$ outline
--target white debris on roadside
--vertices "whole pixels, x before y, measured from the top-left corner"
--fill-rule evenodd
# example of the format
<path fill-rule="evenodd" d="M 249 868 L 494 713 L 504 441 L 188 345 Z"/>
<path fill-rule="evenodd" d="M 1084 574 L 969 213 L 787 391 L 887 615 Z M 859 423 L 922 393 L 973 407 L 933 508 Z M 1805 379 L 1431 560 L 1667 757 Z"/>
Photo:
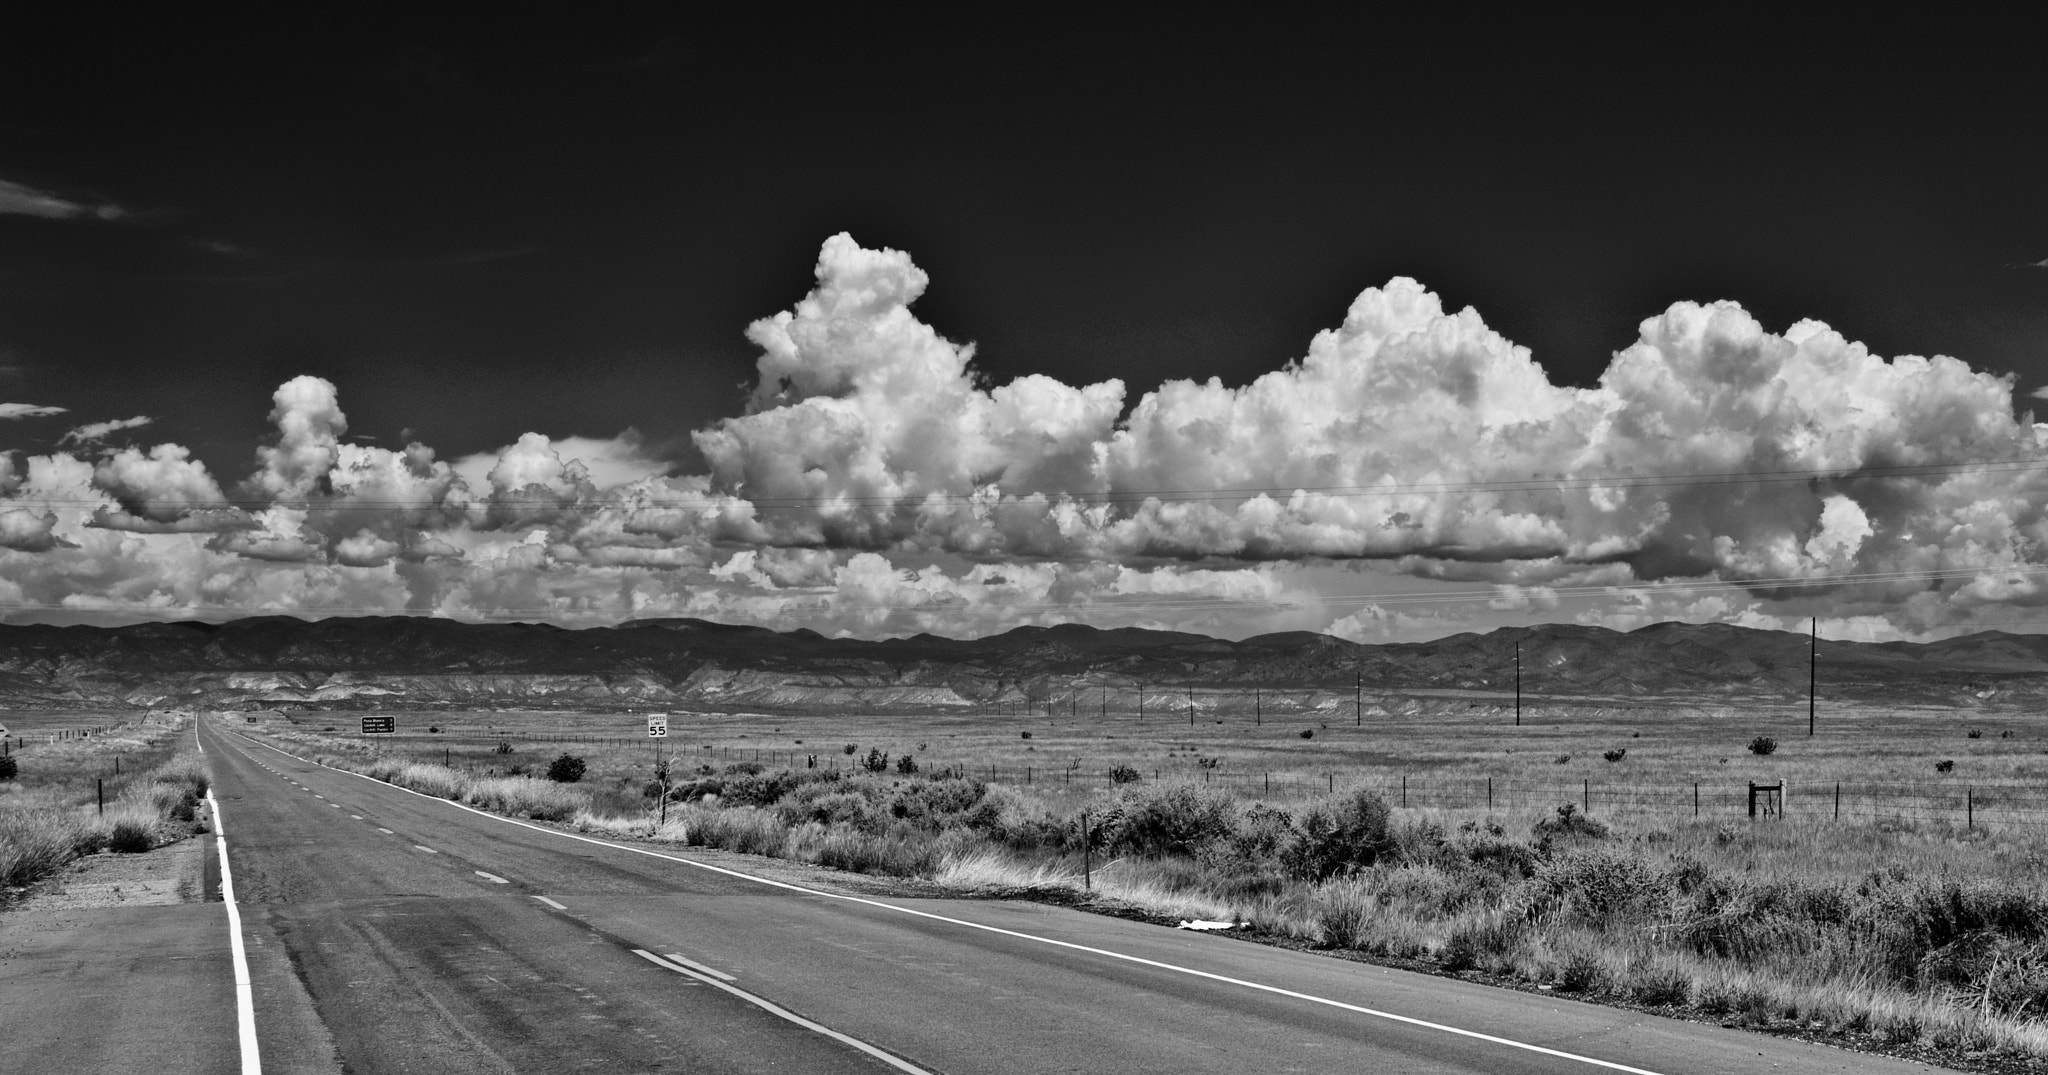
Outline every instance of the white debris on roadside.
<path fill-rule="evenodd" d="M 1202 931 L 1226 930 L 1235 928 L 1236 923 L 1230 921 L 1182 920 L 1177 928 Z"/>

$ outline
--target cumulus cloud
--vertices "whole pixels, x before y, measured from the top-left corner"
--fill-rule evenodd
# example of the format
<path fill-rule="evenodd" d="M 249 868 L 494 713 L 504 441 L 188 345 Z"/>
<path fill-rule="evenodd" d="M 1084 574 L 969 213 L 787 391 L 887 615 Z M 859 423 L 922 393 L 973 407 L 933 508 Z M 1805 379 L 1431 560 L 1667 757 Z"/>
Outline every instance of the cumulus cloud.
<path fill-rule="evenodd" d="M 48 416 L 66 413 L 68 408 L 61 407 L 9 402 L 0 404 L 0 420 Z"/>
<path fill-rule="evenodd" d="M 1945 357 L 1879 357 L 1815 320 L 1773 333 L 1734 303 L 1678 302 L 1647 320 L 1592 387 L 1555 385 L 1531 352 L 1406 277 L 1367 289 L 1297 357 L 1242 385 L 1174 380 L 1130 399 L 1119 380 L 1074 387 L 1037 375 L 995 385 L 975 371 L 973 345 L 945 339 L 911 311 L 931 282 L 908 255 L 837 235 L 822 245 L 809 294 L 746 331 L 760 352 L 746 409 L 695 434 L 708 472 L 682 475 L 630 429 L 610 439 L 529 432 L 503 448 L 444 460 L 422 443 L 395 450 L 351 442 L 336 385 L 307 375 L 279 386 L 269 416 L 275 428 L 232 495 L 180 445 L 102 449 L 99 440 L 146 418 L 79 426 L 51 456 L 0 455 L 0 511 L 9 511 L 0 571 L 34 602 L 102 599 L 126 608 L 335 607 L 551 617 L 692 614 L 877 633 L 919 629 L 975 634 L 1028 622 L 1082 620 L 1220 630 L 1323 628 L 1356 639 L 1455 629 L 1476 618 L 1573 617 L 1618 624 L 1659 617 L 1766 623 L 1813 613 L 1867 636 L 1994 622 L 2001 611 L 2047 604 L 2048 482 L 2042 431 L 2013 407 L 2014 383 Z M 1403 597 L 1357 594 L 1340 609 L 1317 590 L 1329 563 L 1350 563 L 1458 598 L 1425 612 Z M 10 403 L 0 418 L 58 412 Z"/>
<path fill-rule="evenodd" d="M 43 552 L 65 543 L 53 533 L 58 518 L 50 511 L 39 515 L 23 509 L 16 508 L 0 511 L 0 547 L 27 552 Z"/>

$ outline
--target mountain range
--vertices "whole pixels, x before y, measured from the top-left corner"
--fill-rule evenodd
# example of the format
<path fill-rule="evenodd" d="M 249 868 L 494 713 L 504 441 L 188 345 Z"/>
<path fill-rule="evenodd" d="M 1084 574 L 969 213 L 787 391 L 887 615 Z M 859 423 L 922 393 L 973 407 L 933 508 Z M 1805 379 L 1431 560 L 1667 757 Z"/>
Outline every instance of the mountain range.
<path fill-rule="evenodd" d="M 1074 625 L 1022 628 L 970 641 L 923 635 L 875 642 L 686 619 L 651 619 L 577 630 L 532 623 L 474 623 L 410 617 L 260 618 L 214 623 L 180 621 L 112 627 L 0 625 L 0 705 L 10 709 L 207 707 L 644 709 L 668 706 L 757 710 L 826 706 L 858 711 L 995 711 L 1163 708 L 1402 711 L 1459 699 L 1501 704 L 1515 692 L 1519 657 L 1521 689 L 1533 702 L 1783 705 L 1806 699 L 1811 649 L 1807 635 L 1714 624 L 1660 623 L 1625 633 L 1589 626 L 1547 625 L 1454 635 L 1428 642 L 1370 645 L 1302 631 L 1228 641 L 1190 633 Z M 2034 704 L 2048 693 L 2048 636 L 1989 632 L 1929 643 L 1819 641 L 1814 681 L 1824 700 L 1977 707 Z"/>

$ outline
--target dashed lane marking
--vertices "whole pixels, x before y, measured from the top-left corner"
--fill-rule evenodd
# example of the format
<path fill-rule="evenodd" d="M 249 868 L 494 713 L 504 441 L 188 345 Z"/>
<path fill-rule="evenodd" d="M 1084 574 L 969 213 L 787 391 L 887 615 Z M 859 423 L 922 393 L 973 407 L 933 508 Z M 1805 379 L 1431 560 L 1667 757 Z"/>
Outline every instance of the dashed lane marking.
<path fill-rule="evenodd" d="M 358 815 L 350 814 L 351 819 L 360 821 L 365 820 L 362 815 Z"/>
<path fill-rule="evenodd" d="M 680 965 L 728 982 L 736 980 L 735 976 L 693 961 L 677 953 L 665 953 L 663 958 Z"/>
<path fill-rule="evenodd" d="M 719 977 L 698 971 L 642 949 L 633 949 L 633 953 L 655 964 L 726 992 L 785 1020 L 842 1043 L 871 1056 L 900 1071 L 916 1075 L 932 1075 L 928 1071 L 870 1044 L 796 1014 L 766 999 L 722 981 Z"/>
<path fill-rule="evenodd" d="M 477 869 L 474 873 L 478 876 L 490 882 L 498 884 L 509 884 L 508 879 Z"/>
<path fill-rule="evenodd" d="M 562 911 L 568 911 L 566 906 L 545 896 L 536 896 L 531 897 L 536 900 L 552 908 Z"/>
<path fill-rule="evenodd" d="M 395 835 L 394 831 L 387 828 L 378 827 L 377 831 L 383 834 L 390 835 Z"/>
<path fill-rule="evenodd" d="M 438 854 L 439 852 L 432 848 L 421 845 L 413 845 L 416 849 L 429 854 Z"/>

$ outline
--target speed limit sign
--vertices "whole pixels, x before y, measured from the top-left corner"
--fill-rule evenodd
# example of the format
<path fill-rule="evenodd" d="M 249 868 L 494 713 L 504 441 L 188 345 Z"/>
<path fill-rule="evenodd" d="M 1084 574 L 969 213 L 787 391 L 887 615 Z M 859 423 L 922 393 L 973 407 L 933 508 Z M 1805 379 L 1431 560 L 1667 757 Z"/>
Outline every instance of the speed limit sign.
<path fill-rule="evenodd" d="M 647 724 L 648 734 L 650 738 L 662 738 L 667 736 L 667 718 L 666 713 L 649 715 Z"/>

